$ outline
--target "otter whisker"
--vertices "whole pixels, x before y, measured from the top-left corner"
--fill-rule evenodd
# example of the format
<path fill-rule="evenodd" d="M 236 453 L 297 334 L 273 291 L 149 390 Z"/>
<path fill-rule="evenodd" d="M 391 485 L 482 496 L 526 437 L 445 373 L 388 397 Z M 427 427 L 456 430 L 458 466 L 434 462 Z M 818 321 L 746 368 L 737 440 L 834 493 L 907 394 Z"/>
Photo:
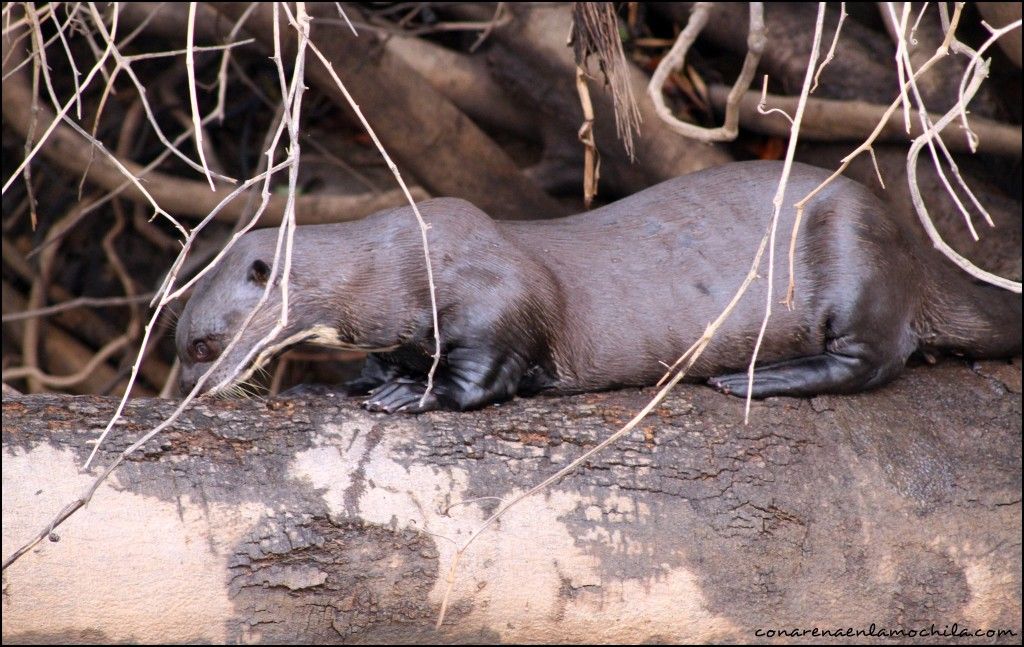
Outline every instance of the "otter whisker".
<path fill-rule="evenodd" d="M 238 384 L 239 389 L 244 393 L 244 399 L 259 399 L 260 393 L 260 387 L 254 383 L 248 381 Z"/>

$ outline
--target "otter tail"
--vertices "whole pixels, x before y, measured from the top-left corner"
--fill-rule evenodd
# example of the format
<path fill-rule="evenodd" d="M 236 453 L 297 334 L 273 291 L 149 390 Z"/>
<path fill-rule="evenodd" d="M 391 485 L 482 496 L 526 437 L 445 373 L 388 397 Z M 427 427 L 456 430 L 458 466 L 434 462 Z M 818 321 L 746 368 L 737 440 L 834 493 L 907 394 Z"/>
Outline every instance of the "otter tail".
<path fill-rule="evenodd" d="M 951 351 L 978 358 L 998 358 L 1019 355 L 1022 349 L 1022 295 L 973 279 L 957 268 L 948 266 L 936 267 L 935 280 L 931 282 L 929 295 L 924 307 L 921 341 L 923 347 Z"/>

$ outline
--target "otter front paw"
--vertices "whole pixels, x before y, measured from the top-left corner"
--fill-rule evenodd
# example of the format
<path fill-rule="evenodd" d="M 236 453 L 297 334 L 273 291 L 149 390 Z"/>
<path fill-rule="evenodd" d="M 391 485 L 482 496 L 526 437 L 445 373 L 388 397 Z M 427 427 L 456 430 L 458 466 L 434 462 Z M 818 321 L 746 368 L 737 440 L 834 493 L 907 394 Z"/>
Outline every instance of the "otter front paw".
<path fill-rule="evenodd" d="M 371 392 L 370 397 L 361 405 L 369 411 L 392 413 L 398 412 L 417 413 L 438 409 L 439 404 L 433 392 L 423 399 L 423 395 L 426 390 L 426 383 L 406 378 L 400 378 L 388 382 Z"/>

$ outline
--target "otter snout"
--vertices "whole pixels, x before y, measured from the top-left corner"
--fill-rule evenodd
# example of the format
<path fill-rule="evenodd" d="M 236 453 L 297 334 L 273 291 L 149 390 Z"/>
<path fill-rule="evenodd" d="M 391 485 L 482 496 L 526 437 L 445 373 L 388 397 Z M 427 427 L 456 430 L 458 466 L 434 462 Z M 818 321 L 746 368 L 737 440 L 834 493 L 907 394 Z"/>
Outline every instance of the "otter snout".
<path fill-rule="evenodd" d="M 179 377 L 178 384 L 180 394 L 184 396 L 191 392 L 196 385 L 197 379 L 193 376 L 186 375 L 184 371 Z"/>
<path fill-rule="evenodd" d="M 179 394 L 183 397 L 191 392 L 195 387 L 199 380 L 209 367 L 209 365 L 187 365 L 183 363 L 181 366 L 178 381 Z M 217 382 L 216 376 L 212 375 L 206 379 L 199 391 L 196 395 L 198 396 L 208 392 Z"/>

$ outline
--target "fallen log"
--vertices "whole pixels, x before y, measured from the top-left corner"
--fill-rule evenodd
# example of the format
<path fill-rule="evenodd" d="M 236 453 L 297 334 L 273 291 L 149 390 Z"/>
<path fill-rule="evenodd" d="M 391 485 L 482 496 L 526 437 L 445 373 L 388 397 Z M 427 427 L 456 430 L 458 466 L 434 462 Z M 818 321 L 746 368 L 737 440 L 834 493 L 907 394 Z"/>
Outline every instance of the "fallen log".
<path fill-rule="evenodd" d="M 909 370 L 895 383 L 872 393 L 801 400 L 780 398 L 754 404 L 751 425 L 742 425 L 743 402 L 699 386 L 680 387 L 635 433 L 544 493 L 524 500 L 470 546 L 456 571 L 448 618 L 439 632 L 433 628 L 454 551 L 499 504 L 559 469 L 628 419 L 652 393 L 634 390 L 560 398 L 522 399 L 478 412 L 392 416 L 366 413 L 349 399 L 203 401 L 119 468 L 90 504 L 57 529 L 61 541 L 41 543 L 4 572 L 3 641 L 262 642 L 704 642 L 763 641 L 779 630 L 871 630 L 918 630 L 1021 631 L 1021 363 L 967 364 L 956 359 Z M 5 557 L 39 530 L 92 480 L 78 469 L 116 402 L 101 397 L 3 396 L 3 549 Z M 100 465 L 172 410 L 172 401 L 135 400 L 100 456 Z"/>

